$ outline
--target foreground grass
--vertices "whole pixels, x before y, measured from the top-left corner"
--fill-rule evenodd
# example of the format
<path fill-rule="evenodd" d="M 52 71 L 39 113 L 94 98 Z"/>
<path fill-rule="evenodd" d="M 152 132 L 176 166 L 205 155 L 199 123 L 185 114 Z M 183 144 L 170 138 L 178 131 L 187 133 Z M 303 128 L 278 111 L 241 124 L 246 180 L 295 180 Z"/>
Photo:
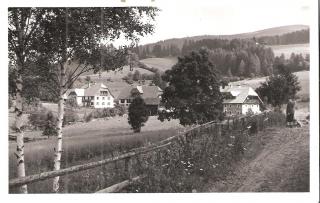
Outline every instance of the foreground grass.
<path fill-rule="evenodd" d="M 142 133 L 134 134 L 127 123 L 127 118 L 123 117 L 119 117 L 108 120 L 98 120 L 87 123 L 78 124 L 66 127 L 64 130 L 63 150 L 64 148 L 61 165 L 62 164 L 61 168 L 69 167 L 74 165 L 86 163 L 116 155 L 127 151 L 131 149 L 143 146 L 150 142 L 155 142 L 166 138 L 175 135 L 181 127 L 177 121 L 164 122 L 162 123 L 154 117 L 150 117 L 145 127 L 142 127 Z M 53 162 L 54 148 L 56 143 L 56 139 L 52 138 L 48 140 L 26 143 L 25 146 L 25 152 L 26 174 L 30 175 L 46 171 L 53 170 Z M 100 171 L 108 171 L 108 177 L 113 177 L 116 170 L 112 169 L 112 173 L 105 167 L 95 169 L 71 175 L 63 176 L 61 182 L 63 186 L 62 192 L 91 192 L 96 189 L 88 186 L 81 185 L 73 184 L 71 180 L 88 177 L 88 181 L 98 181 Z M 30 193 L 46 193 L 51 192 L 51 180 L 49 180 L 28 185 L 28 189 Z M 16 160 L 13 153 L 15 149 L 15 143 L 9 143 L 9 178 L 16 178 Z M 111 180 L 102 182 L 101 184 L 110 184 Z M 96 187 L 97 184 L 88 184 Z M 14 190 L 9 192 L 16 192 Z"/>

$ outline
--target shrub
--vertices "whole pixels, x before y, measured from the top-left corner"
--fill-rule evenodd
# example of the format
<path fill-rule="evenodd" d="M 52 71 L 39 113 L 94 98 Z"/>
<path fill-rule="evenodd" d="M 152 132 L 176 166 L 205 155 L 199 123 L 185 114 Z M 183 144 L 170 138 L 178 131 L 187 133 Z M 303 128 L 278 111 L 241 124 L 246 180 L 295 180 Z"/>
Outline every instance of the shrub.
<path fill-rule="evenodd" d="M 57 119 L 50 110 L 49 113 L 48 111 L 46 115 L 47 117 L 45 122 L 44 129 L 42 135 L 45 136 L 56 136 L 57 134 L 56 123 L 57 125 Z"/>
<path fill-rule="evenodd" d="M 127 110 L 125 106 L 121 105 L 116 105 L 115 108 L 116 109 L 119 116 L 122 116 L 127 113 Z"/>
<path fill-rule="evenodd" d="M 90 122 L 93 118 L 93 117 L 92 113 L 87 114 L 89 115 L 84 115 L 84 118 L 85 122 Z"/>
<path fill-rule="evenodd" d="M 134 132 L 137 133 L 141 131 L 141 128 L 148 119 L 148 113 L 144 100 L 140 97 L 136 97 L 130 105 L 128 111 L 129 111 L 128 122 L 131 125 Z"/>
<path fill-rule="evenodd" d="M 64 114 L 63 125 L 64 126 L 69 124 L 70 123 L 75 122 L 79 120 L 79 116 L 78 115 L 74 110 L 70 109 L 66 109 Z"/>
<path fill-rule="evenodd" d="M 44 129 L 46 122 L 48 110 L 46 108 L 42 108 L 39 110 L 37 110 L 31 113 L 30 114 L 28 118 L 30 124 L 36 129 Z"/>

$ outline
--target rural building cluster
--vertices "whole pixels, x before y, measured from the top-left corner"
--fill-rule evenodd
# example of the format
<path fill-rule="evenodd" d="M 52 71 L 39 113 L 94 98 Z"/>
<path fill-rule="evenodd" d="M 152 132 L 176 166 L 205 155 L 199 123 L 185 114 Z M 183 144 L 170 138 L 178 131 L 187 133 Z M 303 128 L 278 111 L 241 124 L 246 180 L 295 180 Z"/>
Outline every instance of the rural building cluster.
<path fill-rule="evenodd" d="M 132 102 L 135 97 L 140 96 L 144 101 L 150 115 L 156 115 L 158 110 L 161 105 L 161 97 L 163 90 L 157 86 L 153 86 L 141 85 L 124 87 L 117 98 L 115 98 L 109 88 L 102 83 L 89 84 L 89 83 L 79 88 L 71 89 L 67 94 L 67 99 L 71 100 L 75 100 L 78 106 L 96 108 L 113 108 L 116 104 L 128 107 Z M 249 86 L 245 86 L 235 85 L 237 86 L 228 85 L 226 86 L 220 86 L 220 92 L 224 95 L 223 107 L 223 111 L 226 116 L 230 116 L 245 115 L 250 112 L 256 114 L 261 112 L 261 106 L 263 103 L 257 93 Z"/>

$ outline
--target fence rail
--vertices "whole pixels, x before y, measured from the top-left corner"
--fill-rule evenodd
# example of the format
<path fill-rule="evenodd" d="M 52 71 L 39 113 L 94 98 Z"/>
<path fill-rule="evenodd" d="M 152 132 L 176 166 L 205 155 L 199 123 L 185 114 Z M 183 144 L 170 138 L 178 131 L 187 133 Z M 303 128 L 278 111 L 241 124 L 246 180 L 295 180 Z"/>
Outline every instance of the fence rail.
<path fill-rule="evenodd" d="M 73 166 L 68 168 L 53 171 L 45 172 L 38 174 L 28 176 L 21 178 L 12 179 L 8 182 L 10 187 L 15 187 L 35 182 L 51 178 L 58 176 L 61 176 L 93 168 L 111 163 L 117 161 L 121 160 L 142 154 L 152 151 L 154 151 L 168 146 L 172 143 L 170 142 L 165 144 L 157 146 L 147 147 L 137 150 L 120 155 L 119 156 L 106 159 L 86 164 Z"/>
<path fill-rule="evenodd" d="M 207 130 L 215 127 L 220 126 L 224 127 L 228 130 L 233 129 L 239 127 L 241 131 L 249 129 L 246 121 L 251 118 L 258 118 L 260 125 L 262 124 L 262 130 L 264 127 L 264 122 L 269 122 L 273 119 L 268 120 L 268 112 L 264 112 L 264 113 L 256 115 L 250 116 L 246 116 L 231 118 L 220 123 L 214 122 L 209 122 L 192 128 L 188 130 L 168 138 L 156 143 L 151 146 L 142 147 L 134 149 L 128 152 L 115 157 L 113 157 L 98 161 L 80 165 L 77 165 L 63 169 L 59 170 L 45 172 L 20 178 L 17 178 L 9 180 L 9 188 L 16 187 L 40 181 L 59 176 L 62 176 L 94 168 L 105 165 L 122 160 L 126 160 L 126 168 L 127 166 L 127 161 L 131 158 L 143 154 L 150 152 L 159 150 L 167 147 L 171 145 L 173 140 L 183 137 L 187 138 L 187 135 L 193 134 L 193 132 L 199 132 L 200 135 Z M 116 184 L 104 189 L 97 191 L 98 193 L 109 192 L 116 192 L 126 187 L 132 183 L 137 181 L 145 177 L 145 175 L 140 175 L 135 177 Z"/>

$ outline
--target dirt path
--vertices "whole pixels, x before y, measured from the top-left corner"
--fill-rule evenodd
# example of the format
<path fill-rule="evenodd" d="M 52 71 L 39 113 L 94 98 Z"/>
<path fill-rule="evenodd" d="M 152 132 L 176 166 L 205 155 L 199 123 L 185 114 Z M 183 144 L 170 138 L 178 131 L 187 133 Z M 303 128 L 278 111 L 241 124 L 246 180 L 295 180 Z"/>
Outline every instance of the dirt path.
<path fill-rule="evenodd" d="M 247 148 L 244 159 L 240 163 L 236 163 L 234 174 L 226 178 L 226 180 L 213 183 L 209 181 L 208 192 L 256 192 L 260 191 L 269 192 L 286 192 L 301 191 L 299 192 L 309 191 L 309 126 L 304 126 L 301 128 L 274 128 L 268 129 L 251 138 L 252 142 Z"/>

